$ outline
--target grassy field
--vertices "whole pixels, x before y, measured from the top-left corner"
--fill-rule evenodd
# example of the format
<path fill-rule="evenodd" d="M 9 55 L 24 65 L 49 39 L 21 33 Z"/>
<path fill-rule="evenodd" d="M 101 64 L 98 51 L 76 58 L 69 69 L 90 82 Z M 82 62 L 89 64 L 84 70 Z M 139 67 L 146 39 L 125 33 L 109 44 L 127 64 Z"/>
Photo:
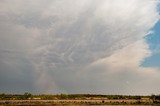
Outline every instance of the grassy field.
<path fill-rule="evenodd" d="M 75 105 L 147 105 L 160 104 L 160 96 L 158 95 L 144 96 L 140 96 L 122 95 L 101 95 L 83 94 L 68 94 L 50 95 L 33 95 L 29 93 L 25 93 L 23 94 L 0 94 L 0 105 L 72 105 L 70 104 Z"/>
<path fill-rule="evenodd" d="M 153 101 L 143 100 L 0 100 L 0 105 L 70 105 L 72 104 L 77 105 L 152 105 L 153 103 Z"/>

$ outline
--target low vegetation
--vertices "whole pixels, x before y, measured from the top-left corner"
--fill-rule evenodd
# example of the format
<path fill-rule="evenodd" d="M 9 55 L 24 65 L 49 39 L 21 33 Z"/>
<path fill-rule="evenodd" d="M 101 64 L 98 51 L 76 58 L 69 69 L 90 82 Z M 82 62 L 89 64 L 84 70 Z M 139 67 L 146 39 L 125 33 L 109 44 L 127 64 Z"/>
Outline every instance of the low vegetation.
<path fill-rule="evenodd" d="M 104 95 L 86 94 L 66 94 L 48 95 L 34 95 L 30 93 L 25 93 L 23 94 L 0 94 L 0 105 L 43 105 L 58 105 L 69 104 L 84 105 L 88 105 L 92 104 L 97 105 L 155 105 L 160 104 L 160 95 L 143 96 L 129 95 Z"/>
<path fill-rule="evenodd" d="M 4 94 L 0 94 L 0 100 L 35 100 L 33 99 L 38 100 L 92 100 L 96 99 L 95 100 L 99 99 L 116 100 L 123 100 L 121 99 L 125 100 L 123 99 L 128 100 L 134 100 L 149 99 L 155 101 L 160 100 L 160 95 L 143 96 L 139 96 L 123 95 L 102 95 L 86 94 L 66 94 L 50 95 L 32 95 L 31 93 L 17 94 L 6 94 L 2 93 Z"/>

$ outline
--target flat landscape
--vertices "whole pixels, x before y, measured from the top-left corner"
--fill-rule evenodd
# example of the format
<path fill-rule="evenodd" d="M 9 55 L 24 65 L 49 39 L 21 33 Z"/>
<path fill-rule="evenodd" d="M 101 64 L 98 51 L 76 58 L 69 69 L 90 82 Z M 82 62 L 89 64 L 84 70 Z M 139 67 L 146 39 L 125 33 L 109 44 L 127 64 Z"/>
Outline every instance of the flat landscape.
<path fill-rule="evenodd" d="M 143 96 L 118 95 L 102 95 L 84 94 L 68 94 L 50 95 L 33 95 L 29 93 L 26 93 L 22 95 L 18 94 L 20 95 L 2 94 L 0 96 L 0 105 L 151 105 L 160 104 L 160 97 L 159 95 Z"/>
<path fill-rule="evenodd" d="M 75 106 L 79 105 L 84 106 L 92 105 L 93 106 L 124 105 L 149 106 L 153 105 L 160 106 L 160 0 L 0 0 L 0 106 L 22 106 L 26 105 L 31 106 L 39 106 L 62 105 Z"/>
<path fill-rule="evenodd" d="M 154 103 L 152 101 L 132 100 L 1 100 L 0 103 L 0 105 L 141 105 L 139 104 L 144 105 L 150 105 Z"/>

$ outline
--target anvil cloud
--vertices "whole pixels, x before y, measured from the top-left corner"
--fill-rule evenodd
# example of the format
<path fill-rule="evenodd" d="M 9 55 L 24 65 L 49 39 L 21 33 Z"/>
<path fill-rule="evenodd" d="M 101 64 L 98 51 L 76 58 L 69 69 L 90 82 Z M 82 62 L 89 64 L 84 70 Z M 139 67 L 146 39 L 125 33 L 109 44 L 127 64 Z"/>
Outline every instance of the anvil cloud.
<path fill-rule="evenodd" d="M 144 38 L 151 32 L 150 30 L 160 18 L 157 10 L 158 0 L 33 0 L 1 0 L 0 3 L 0 92 L 12 92 L 21 93 L 26 91 L 36 93 L 81 93 L 126 94 L 145 94 L 158 93 L 160 86 L 158 83 L 160 80 L 160 69 L 156 68 L 147 68 L 140 65 L 151 53 Z"/>

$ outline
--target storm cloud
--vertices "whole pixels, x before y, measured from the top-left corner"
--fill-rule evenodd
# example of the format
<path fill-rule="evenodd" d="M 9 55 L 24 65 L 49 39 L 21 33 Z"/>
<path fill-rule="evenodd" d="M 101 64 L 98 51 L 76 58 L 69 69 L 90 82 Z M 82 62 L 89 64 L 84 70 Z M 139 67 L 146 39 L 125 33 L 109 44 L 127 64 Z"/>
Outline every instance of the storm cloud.
<path fill-rule="evenodd" d="M 81 93 L 130 94 L 145 94 L 158 93 L 160 86 L 158 83 L 160 80 L 160 69 L 156 68 L 146 68 L 141 66 L 141 64 L 145 58 L 151 55 L 151 51 L 149 49 L 144 37 L 146 37 L 151 30 L 150 30 L 159 19 L 159 15 L 157 10 L 158 0 L 33 0 L 1 0 L 0 3 L 0 92 L 11 92 L 22 93 L 26 91 L 36 93 Z"/>

